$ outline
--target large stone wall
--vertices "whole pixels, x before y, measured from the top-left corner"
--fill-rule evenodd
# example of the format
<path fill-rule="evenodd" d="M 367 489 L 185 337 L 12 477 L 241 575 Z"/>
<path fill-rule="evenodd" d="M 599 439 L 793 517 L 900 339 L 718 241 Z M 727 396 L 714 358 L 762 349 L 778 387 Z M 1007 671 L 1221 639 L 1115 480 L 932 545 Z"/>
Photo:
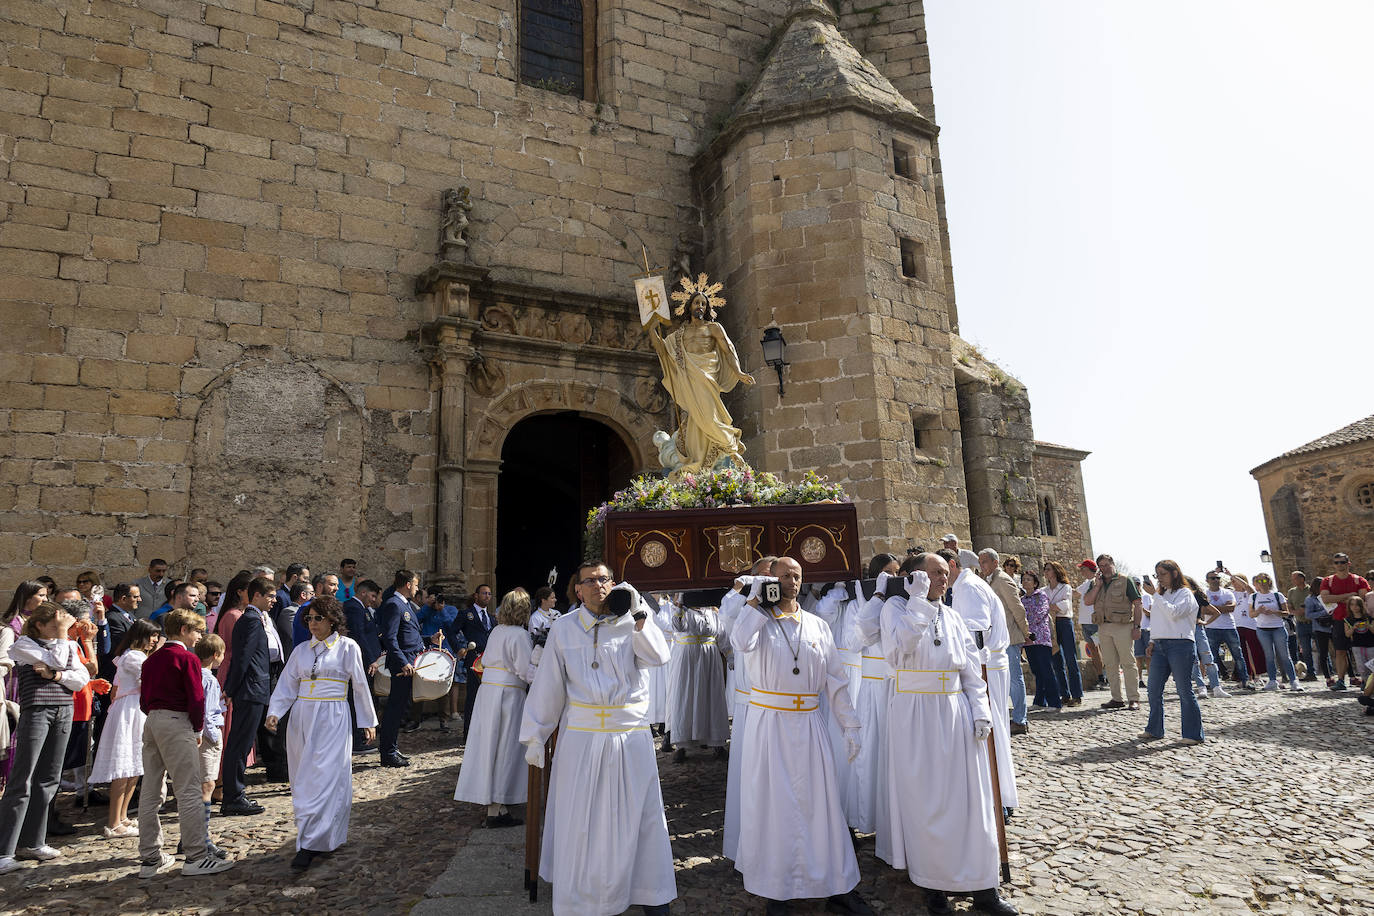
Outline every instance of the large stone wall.
<path fill-rule="evenodd" d="M 1350 555 L 1353 571 L 1362 575 L 1374 567 L 1374 511 L 1357 503 L 1354 492 L 1363 484 L 1374 483 L 1374 442 L 1367 441 L 1273 460 L 1252 472 L 1258 483 L 1275 571 L 1283 582 L 1293 569 L 1303 569 L 1309 576 L 1333 574 L 1332 556 L 1339 551 Z"/>

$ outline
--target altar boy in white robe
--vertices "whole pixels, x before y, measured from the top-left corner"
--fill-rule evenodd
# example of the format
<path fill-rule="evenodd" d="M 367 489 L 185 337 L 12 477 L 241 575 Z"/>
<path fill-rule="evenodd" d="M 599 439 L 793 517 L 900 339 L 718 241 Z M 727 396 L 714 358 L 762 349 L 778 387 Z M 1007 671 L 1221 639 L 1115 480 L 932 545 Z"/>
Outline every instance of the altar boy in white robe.
<path fill-rule="evenodd" d="M 646 914 L 667 914 L 677 889 L 653 741 L 648 724 L 648 668 L 667 663 L 670 651 L 661 629 L 647 622 L 649 608 L 627 583 L 615 584 L 604 562 L 584 562 L 576 575 L 582 607 L 559 618 L 551 626 L 525 706 L 519 739 L 532 766 L 543 766 L 545 741 L 559 727 L 543 835 L 540 876 L 553 885 L 553 911 L 560 916 L 612 916 L 638 904 Z"/>
<path fill-rule="evenodd" d="M 831 710 L 845 730 L 850 760 L 859 750 L 859 723 L 848 696 L 848 675 L 824 620 L 802 611 L 797 602 L 803 573 L 797 561 L 783 556 L 773 566 L 781 597 L 775 607 L 761 608 L 766 581 L 754 582 L 748 603 L 757 613 L 743 612 L 730 634 L 734 650 L 746 659 L 752 685 L 749 716 L 743 733 L 740 836 L 735 862 L 748 892 L 767 899 L 767 916 L 789 913 L 788 899 L 826 897 L 829 911 L 852 914 L 873 914 L 873 910 L 856 894 L 859 872 L 836 782 L 834 759 L 827 726 L 820 718 L 820 693 L 826 692 Z"/>
<path fill-rule="evenodd" d="M 947 894 L 971 895 L 975 909 L 1004 916 L 1015 916 L 1017 910 L 998 897 L 999 853 L 988 744 L 993 718 L 981 672 L 982 656 L 971 632 L 958 613 L 946 610 L 941 602 L 950 573 L 946 561 L 930 553 L 919 556 L 924 571 L 916 570 L 906 582 L 908 601 L 886 601 L 881 613 L 881 639 L 884 656 L 896 672 L 889 712 L 887 795 L 892 827 L 892 866 L 908 869 L 912 882 L 926 891 L 926 909 L 934 914 L 952 913 Z"/>
<path fill-rule="evenodd" d="M 671 607 L 672 637 L 675 643 L 668 669 L 668 690 L 671 697 L 667 727 L 676 744 L 674 761 L 680 763 L 686 760 L 688 744 L 713 748 L 718 759 L 724 758 L 729 729 L 725 676 L 722 656 L 717 644 L 721 631 L 721 624 L 717 608 L 723 597 L 719 589 L 685 592 L 680 603 Z"/>

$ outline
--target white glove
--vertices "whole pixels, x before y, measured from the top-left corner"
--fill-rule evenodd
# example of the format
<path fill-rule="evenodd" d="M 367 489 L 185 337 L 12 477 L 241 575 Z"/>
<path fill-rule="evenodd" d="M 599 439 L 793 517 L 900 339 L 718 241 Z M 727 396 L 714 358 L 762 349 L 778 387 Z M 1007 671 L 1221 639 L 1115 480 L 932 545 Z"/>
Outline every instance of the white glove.
<path fill-rule="evenodd" d="M 921 570 L 915 570 L 907 579 L 905 583 L 905 590 L 910 597 L 926 598 L 930 590 L 930 579 L 928 574 Z"/>
<path fill-rule="evenodd" d="M 992 725 L 990 721 L 984 720 L 976 720 L 974 724 L 974 734 L 975 740 L 981 742 L 986 741 L 992 731 Z"/>
<path fill-rule="evenodd" d="M 876 579 L 876 585 L 875 596 L 885 596 L 886 592 L 886 585 L 894 576 L 885 572 L 880 572 Z"/>
<path fill-rule="evenodd" d="M 742 591 L 749 589 L 759 577 L 752 575 L 739 575 L 735 580 Z"/>
<path fill-rule="evenodd" d="M 764 585 L 769 582 L 778 582 L 778 578 L 767 576 L 759 576 L 755 577 L 750 577 L 754 580 L 750 583 L 750 590 L 746 598 L 746 602 L 755 600 L 761 598 Z"/>
<path fill-rule="evenodd" d="M 848 753 L 848 761 L 853 762 L 860 752 L 862 747 L 860 737 L 861 733 L 859 728 L 844 728 L 843 735 L 846 742 Z"/>
<path fill-rule="evenodd" d="M 528 743 L 525 758 L 529 765 L 534 767 L 543 768 L 545 761 L 545 749 L 542 744 L 534 743 Z"/>
<path fill-rule="evenodd" d="M 538 645 L 533 647 L 531 654 L 531 665 L 536 666 L 539 664 L 545 647 L 542 645 Z"/>

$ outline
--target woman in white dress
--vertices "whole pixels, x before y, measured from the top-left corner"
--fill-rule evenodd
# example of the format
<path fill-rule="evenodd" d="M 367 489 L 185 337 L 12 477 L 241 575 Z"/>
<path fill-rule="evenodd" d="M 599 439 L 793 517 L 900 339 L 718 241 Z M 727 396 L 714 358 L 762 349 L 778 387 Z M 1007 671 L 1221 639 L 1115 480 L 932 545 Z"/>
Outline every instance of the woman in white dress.
<path fill-rule="evenodd" d="M 137 822 L 127 815 L 133 792 L 143 771 L 143 730 L 146 714 L 140 709 L 141 671 L 146 658 L 162 644 L 162 630 L 149 620 L 137 619 L 129 627 L 113 654 L 116 669 L 113 684 L 113 698 L 94 758 L 90 782 L 94 784 L 109 783 L 108 822 L 102 833 L 108 839 L 138 836 Z"/>
<path fill-rule="evenodd" d="M 313 601 L 302 618 L 310 630 L 311 639 L 296 646 L 280 676 L 269 705 L 265 728 L 275 732 L 281 718 L 292 712 L 287 727 L 286 745 L 294 814 L 298 833 L 297 852 L 290 865 L 297 869 L 307 869 L 317 855 L 331 852 L 346 842 L 351 810 L 353 727 L 348 694 L 351 683 L 357 726 L 364 730 L 367 743 L 373 743 L 378 722 L 359 646 L 346 635 L 342 605 L 334 597 L 320 596 Z"/>
<path fill-rule="evenodd" d="M 533 644 L 528 628 L 531 606 L 529 595 L 519 587 L 503 596 L 497 615 L 497 625 L 490 633 L 482 658 L 482 689 L 477 692 L 472 722 L 456 786 L 455 800 L 487 806 L 486 826 L 496 828 L 520 825 L 523 821 L 510 815 L 507 805 L 525 803 L 527 796 L 527 769 L 524 749 L 518 740 L 528 686 L 533 679 L 531 660 Z"/>

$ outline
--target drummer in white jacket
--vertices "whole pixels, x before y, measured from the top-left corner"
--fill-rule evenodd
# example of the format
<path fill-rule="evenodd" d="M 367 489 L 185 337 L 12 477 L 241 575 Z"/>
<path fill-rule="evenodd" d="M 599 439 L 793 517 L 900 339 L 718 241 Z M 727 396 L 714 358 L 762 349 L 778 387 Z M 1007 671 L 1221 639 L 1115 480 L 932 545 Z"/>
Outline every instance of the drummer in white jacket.
<path fill-rule="evenodd" d="M 523 821 L 510 815 L 507 805 L 524 803 L 527 798 L 527 770 L 519 736 L 528 685 L 534 676 L 531 661 L 533 642 L 528 626 L 531 609 L 530 598 L 523 588 L 516 588 L 502 598 L 496 618 L 497 626 L 490 632 L 482 660 L 482 689 L 478 691 L 454 799 L 487 806 L 486 824 L 490 829 L 521 825 Z"/>

